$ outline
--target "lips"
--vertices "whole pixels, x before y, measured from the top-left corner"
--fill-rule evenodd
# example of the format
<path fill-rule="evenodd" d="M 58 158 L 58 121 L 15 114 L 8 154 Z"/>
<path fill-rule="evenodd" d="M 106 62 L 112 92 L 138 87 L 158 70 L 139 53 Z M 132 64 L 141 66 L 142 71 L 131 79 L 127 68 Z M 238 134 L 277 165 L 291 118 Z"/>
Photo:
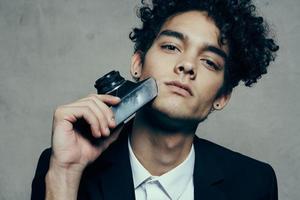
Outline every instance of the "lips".
<path fill-rule="evenodd" d="M 166 85 L 170 86 L 173 91 L 180 94 L 184 96 L 193 96 L 193 93 L 189 85 L 182 83 L 178 81 L 168 81 L 170 82 L 165 82 Z"/>

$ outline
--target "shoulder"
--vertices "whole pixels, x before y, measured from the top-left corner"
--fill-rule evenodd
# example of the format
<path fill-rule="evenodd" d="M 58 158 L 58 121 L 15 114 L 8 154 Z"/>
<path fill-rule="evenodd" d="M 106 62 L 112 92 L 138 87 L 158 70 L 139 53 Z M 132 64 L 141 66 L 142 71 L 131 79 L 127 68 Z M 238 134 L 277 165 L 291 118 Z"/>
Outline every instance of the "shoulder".
<path fill-rule="evenodd" d="M 275 173 L 272 167 L 268 164 L 224 147 L 204 139 L 201 139 L 196 137 L 194 141 L 195 157 L 195 166 L 194 173 L 203 175 L 199 177 L 209 177 L 208 180 L 212 179 L 210 176 L 218 178 L 218 182 L 214 182 L 221 191 L 229 197 L 229 199 L 270 199 L 274 200 L 278 199 L 277 181 Z"/>
<path fill-rule="evenodd" d="M 237 165 L 237 167 L 241 166 L 248 167 L 265 167 L 269 169 L 270 165 L 266 163 L 250 157 L 242 154 L 238 152 L 232 150 L 220 145 L 207 140 L 196 137 L 194 142 L 195 150 L 198 153 L 204 153 L 209 154 L 215 157 L 216 159 L 224 164 L 229 165 Z"/>
<path fill-rule="evenodd" d="M 210 141 L 196 137 L 194 142 L 195 150 L 195 154 L 205 154 L 208 159 L 212 159 L 214 163 L 216 163 L 223 173 L 225 177 L 229 180 L 236 182 L 240 181 L 242 179 L 250 183 L 260 184 L 265 185 L 276 184 L 276 177 L 275 173 L 273 169 L 269 164 L 250 157 L 234 151 L 220 145 L 214 143 Z"/>
<path fill-rule="evenodd" d="M 45 197 L 45 177 L 47 172 L 49 168 L 50 159 L 52 151 L 49 147 L 48 149 L 44 150 L 40 156 L 35 173 L 34 178 L 33 177 L 31 188 L 32 186 L 31 194 L 31 198 L 32 200 L 37 199 L 44 199 Z"/>
<path fill-rule="evenodd" d="M 47 172 L 49 168 L 50 158 L 52 153 L 52 149 L 50 148 L 48 148 L 44 150 L 41 154 L 39 158 L 35 174 L 35 177 L 44 176 Z"/>

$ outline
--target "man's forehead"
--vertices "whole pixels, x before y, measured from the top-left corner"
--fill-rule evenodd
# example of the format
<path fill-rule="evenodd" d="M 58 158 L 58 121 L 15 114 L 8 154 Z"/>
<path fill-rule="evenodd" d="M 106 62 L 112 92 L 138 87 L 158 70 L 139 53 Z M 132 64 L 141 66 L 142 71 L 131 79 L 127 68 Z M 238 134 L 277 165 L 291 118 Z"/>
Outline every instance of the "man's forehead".
<path fill-rule="evenodd" d="M 220 37 L 220 32 L 218 28 L 215 24 L 213 20 L 209 17 L 206 12 L 196 11 L 188 11 L 186 12 L 177 14 L 169 18 L 163 25 L 157 37 L 163 35 L 167 36 L 169 35 L 174 36 L 179 39 L 186 40 L 199 41 L 200 39 L 204 42 L 220 48 L 227 52 L 228 52 L 228 48 L 226 44 L 222 45 L 219 41 Z M 170 34 L 170 30 L 180 34 Z"/>

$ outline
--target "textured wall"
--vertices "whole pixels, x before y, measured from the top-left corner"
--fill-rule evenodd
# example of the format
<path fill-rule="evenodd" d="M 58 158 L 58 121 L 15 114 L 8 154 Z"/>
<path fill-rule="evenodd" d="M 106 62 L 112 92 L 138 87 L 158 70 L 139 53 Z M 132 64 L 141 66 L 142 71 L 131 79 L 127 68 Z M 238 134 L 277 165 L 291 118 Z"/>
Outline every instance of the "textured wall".
<path fill-rule="evenodd" d="M 50 139 L 52 115 L 54 108 L 58 105 L 70 102 L 84 96 L 94 91 L 93 84 L 95 80 L 113 67 L 128 75 L 132 45 L 128 39 L 128 34 L 133 26 L 138 23 L 134 10 L 138 0 L 86 0 L 0 0 L 0 145 L 0 200 L 12 199 L 17 200 L 29 199 L 31 181 L 40 152 L 49 145 Z M 235 90 L 230 103 L 223 111 L 214 114 L 198 128 L 198 135 L 255 158 L 268 162 L 274 167 L 278 178 L 280 199 L 293 200 L 300 199 L 299 188 L 300 170 L 300 149 L 299 124 L 300 108 L 298 104 L 300 87 L 299 47 L 300 15 L 298 11 L 300 7 L 300 0 L 260 0 L 258 4 L 264 14 L 273 25 L 281 47 L 277 61 L 270 68 L 270 73 L 251 89 L 241 87 Z"/>

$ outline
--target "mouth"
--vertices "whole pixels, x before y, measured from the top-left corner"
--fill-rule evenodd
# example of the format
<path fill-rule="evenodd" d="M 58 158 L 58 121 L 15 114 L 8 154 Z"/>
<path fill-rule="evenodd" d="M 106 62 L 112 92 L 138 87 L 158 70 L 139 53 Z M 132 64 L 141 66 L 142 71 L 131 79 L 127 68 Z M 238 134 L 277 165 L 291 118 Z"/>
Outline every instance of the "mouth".
<path fill-rule="evenodd" d="M 193 96 L 193 93 L 189 85 L 182 83 L 178 81 L 168 81 L 170 82 L 165 82 L 166 85 L 170 87 L 172 91 L 180 95 L 185 96 Z"/>

